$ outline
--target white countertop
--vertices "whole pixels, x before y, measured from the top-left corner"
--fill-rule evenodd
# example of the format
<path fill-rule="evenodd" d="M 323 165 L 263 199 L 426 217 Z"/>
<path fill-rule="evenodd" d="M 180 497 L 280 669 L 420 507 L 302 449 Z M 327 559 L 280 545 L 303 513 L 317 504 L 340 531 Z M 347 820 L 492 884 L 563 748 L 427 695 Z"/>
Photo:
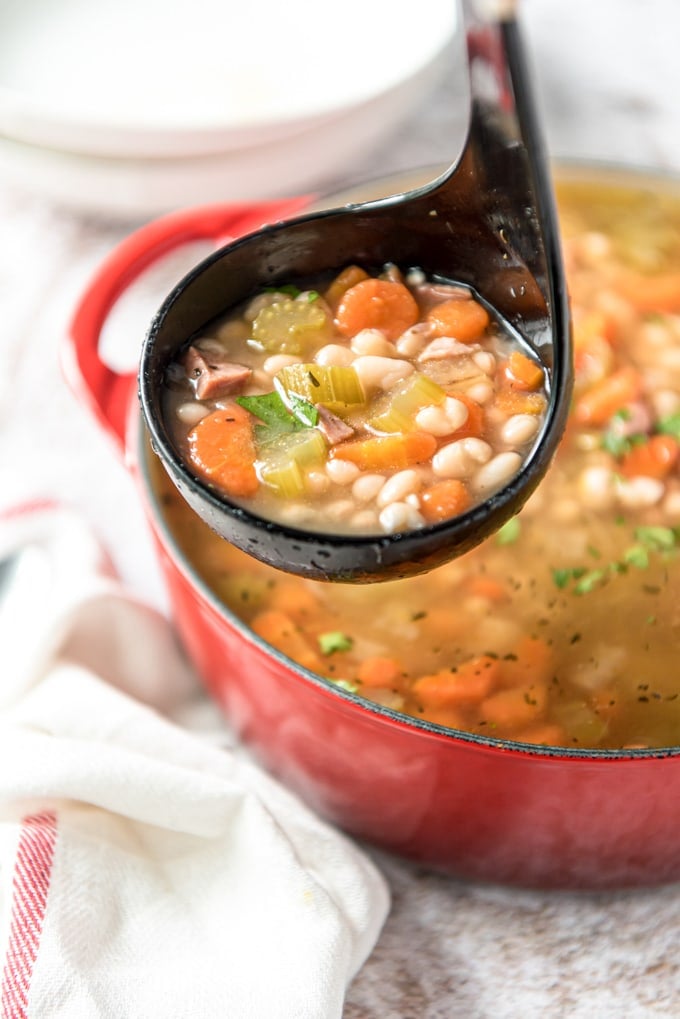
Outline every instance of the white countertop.
<path fill-rule="evenodd" d="M 378 945 L 349 991 L 345 1019 L 562 1019 L 622 1019 L 680 1015 L 680 967 L 676 955 L 680 917 L 680 885 L 654 890 L 588 895 L 518 891 L 453 881 L 371 851 L 392 887 L 393 907 Z M 78 406 L 60 376 L 56 352 L 77 299 L 98 263 L 136 224 L 107 222 L 52 206 L 27 193 L 0 185 L 0 341 L 3 369 L 0 379 L 0 505 L 36 496 L 63 498 L 78 507 L 104 540 L 128 585 L 163 607 L 165 601 L 146 526 L 131 481 L 108 441 L 94 428 L 86 409 Z M 680 2 L 676 0 L 524 0 L 523 9 L 551 154 L 658 167 L 680 172 Z M 450 159 L 457 114 L 451 107 L 451 89 L 445 84 L 380 152 L 370 152 L 338 182 Z M 181 271 L 176 262 L 157 274 L 117 313 L 108 340 L 133 364 L 141 333 L 164 285 Z"/>

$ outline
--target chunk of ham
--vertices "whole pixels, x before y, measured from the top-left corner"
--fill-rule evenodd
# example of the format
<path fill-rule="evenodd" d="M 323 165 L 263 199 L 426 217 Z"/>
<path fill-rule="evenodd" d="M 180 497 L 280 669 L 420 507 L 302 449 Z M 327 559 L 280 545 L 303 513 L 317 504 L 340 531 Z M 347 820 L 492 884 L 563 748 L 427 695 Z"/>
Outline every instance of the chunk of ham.
<path fill-rule="evenodd" d="M 236 393 L 242 390 L 252 374 L 252 368 L 227 360 L 226 356 L 215 350 L 203 350 L 190 345 L 182 361 L 187 377 L 193 382 L 198 399 L 211 399 L 218 396 Z"/>
<path fill-rule="evenodd" d="M 317 404 L 318 418 L 317 426 L 330 446 L 336 445 L 350 438 L 354 435 L 354 429 L 322 405 Z"/>

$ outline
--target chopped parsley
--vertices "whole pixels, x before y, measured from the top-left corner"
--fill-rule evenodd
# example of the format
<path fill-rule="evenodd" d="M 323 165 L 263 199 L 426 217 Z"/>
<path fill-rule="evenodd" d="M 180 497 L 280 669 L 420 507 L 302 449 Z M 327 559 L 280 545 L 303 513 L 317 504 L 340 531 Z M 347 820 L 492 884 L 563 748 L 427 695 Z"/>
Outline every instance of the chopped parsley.
<path fill-rule="evenodd" d="M 521 530 L 521 523 L 517 516 L 508 520 L 499 530 L 496 535 L 496 543 L 502 546 L 514 544 L 519 538 Z"/>
<path fill-rule="evenodd" d="M 677 411 L 672 414 L 660 419 L 656 425 L 656 431 L 661 434 L 671 435 L 680 442 L 680 411 Z"/>
<path fill-rule="evenodd" d="M 262 423 L 255 426 L 255 437 L 258 445 L 268 445 L 284 434 L 294 432 L 306 427 L 313 427 L 318 422 L 318 410 L 309 402 L 294 394 L 290 396 L 290 410 L 286 405 L 278 391 L 261 395 L 236 397 L 236 402 L 257 417 Z"/>
<path fill-rule="evenodd" d="M 346 634 L 340 631 L 329 631 L 318 636 L 319 647 L 324 655 L 330 655 L 339 652 L 352 650 L 353 644 L 353 639 Z"/>

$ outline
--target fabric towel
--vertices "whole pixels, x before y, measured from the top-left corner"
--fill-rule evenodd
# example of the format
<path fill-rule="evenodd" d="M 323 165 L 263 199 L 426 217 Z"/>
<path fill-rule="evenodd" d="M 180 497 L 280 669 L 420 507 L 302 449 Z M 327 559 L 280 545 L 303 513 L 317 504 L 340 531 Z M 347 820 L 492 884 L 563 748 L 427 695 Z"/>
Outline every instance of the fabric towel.
<path fill-rule="evenodd" d="M 71 511 L 49 505 L 28 507 L 0 517 L 0 644 L 4 657 L 0 687 L 0 954 L 2 1019 L 94 1019 L 98 1017 L 121 1019 L 330 1019 L 341 1015 L 346 988 L 374 946 L 390 905 L 385 882 L 366 855 L 258 768 L 217 723 L 201 734 L 168 719 L 213 718 L 163 616 L 125 592 L 91 534 Z"/>

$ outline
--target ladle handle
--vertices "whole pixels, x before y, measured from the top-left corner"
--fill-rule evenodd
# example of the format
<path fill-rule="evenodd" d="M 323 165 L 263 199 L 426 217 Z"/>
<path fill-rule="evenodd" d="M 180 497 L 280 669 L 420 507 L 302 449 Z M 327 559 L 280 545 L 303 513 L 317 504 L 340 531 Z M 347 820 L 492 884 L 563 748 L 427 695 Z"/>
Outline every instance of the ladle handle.
<path fill-rule="evenodd" d="M 202 240 L 215 242 L 217 247 L 264 225 L 294 215 L 310 203 L 310 195 L 273 201 L 208 205 L 168 214 L 145 225 L 130 235 L 112 251 L 96 271 L 76 307 L 61 353 L 62 370 L 71 389 L 89 408 L 95 418 L 112 438 L 120 453 L 124 451 L 128 416 L 136 383 L 136 373 L 116 372 L 102 360 L 99 351 L 102 332 L 109 315 L 120 296 L 153 263 L 180 246 Z"/>

